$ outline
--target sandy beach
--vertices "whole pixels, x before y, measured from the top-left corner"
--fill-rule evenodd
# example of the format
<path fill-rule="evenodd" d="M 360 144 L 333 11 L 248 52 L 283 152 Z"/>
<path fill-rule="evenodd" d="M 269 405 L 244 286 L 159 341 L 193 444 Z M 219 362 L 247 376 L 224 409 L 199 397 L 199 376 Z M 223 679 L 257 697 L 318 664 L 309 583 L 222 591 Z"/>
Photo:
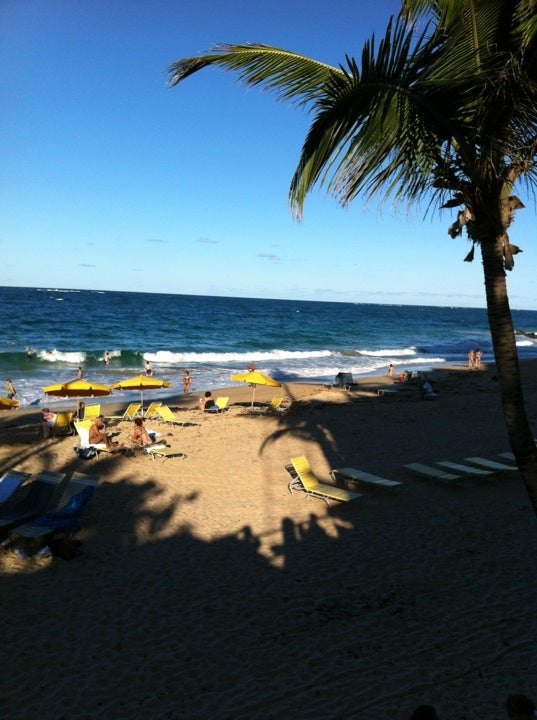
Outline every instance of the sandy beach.
<path fill-rule="evenodd" d="M 293 405 L 280 416 L 245 414 L 252 390 L 243 385 L 212 393 L 229 396 L 230 411 L 216 416 L 199 412 L 197 395 L 169 399 L 186 426 L 172 427 L 146 422 L 187 457 L 153 460 L 147 456 L 106 455 L 84 462 L 73 451 L 76 437 L 36 441 L 37 413 L 13 411 L 0 414 L 0 470 L 98 473 L 99 483 L 76 536 L 73 557 L 22 559 L 5 546 L 0 550 L 2 638 L 5 662 L 0 699 L 0 716 L 10 720 L 86 720 L 92 718 L 162 720 L 228 720 L 300 718 L 308 720 L 406 718 L 422 702 L 436 706 L 441 720 L 502 720 L 504 698 L 513 691 L 537 697 L 537 524 L 518 473 L 505 472 L 474 480 L 434 481 L 412 475 L 402 465 L 412 462 L 458 461 L 476 455 L 499 460 L 498 454 L 509 450 L 493 366 L 477 371 L 449 367 L 434 371 L 433 382 L 439 393 L 434 401 L 422 401 L 415 386 L 398 387 L 385 377 L 365 379 L 352 391 L 302 384 L 256 390 L 256 401 L 265 402 L 283 393 Z M 391 489 L 346 483 L 361 496 L 351 503 L 332 503 L 288 491 L 290 458 L 305 454 L 322 482 L 331 482 L 330 468 L 352 466 L 402 483 Z M 529 419 L 537 433 L 537 363 L 522 365 Z M 123 422 L 112 428 L 117 440 L 128 441 L 132 425 Z M 378 386 L 398 389 L 379 398 Z M 105 414 L 124 408 L 107 404 Z"/>

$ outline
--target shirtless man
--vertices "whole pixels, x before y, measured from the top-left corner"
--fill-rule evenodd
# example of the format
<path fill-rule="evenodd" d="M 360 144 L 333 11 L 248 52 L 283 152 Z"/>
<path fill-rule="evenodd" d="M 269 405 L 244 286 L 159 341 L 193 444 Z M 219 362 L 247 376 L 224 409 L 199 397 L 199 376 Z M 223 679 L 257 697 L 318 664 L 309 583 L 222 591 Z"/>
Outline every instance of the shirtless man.
<path fill-rule="evenodd" d="M 123 445 L 116 442 L 113 442 L 106 432 L 104 420 L 103 416 L 99 416 L 89 430 L 89 443 L 92 445 L 105 444 L 107 448 L 113 448 L 118 449 L 123 447 Z"/>

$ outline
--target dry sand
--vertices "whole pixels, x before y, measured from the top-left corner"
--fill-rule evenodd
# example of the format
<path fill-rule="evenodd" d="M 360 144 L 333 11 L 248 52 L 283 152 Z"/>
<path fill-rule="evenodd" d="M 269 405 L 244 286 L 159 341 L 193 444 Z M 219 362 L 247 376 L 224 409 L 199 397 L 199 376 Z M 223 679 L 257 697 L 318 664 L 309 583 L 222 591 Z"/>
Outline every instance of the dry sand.
<path fill-rule="evenodd" d="M 170 444 L 186 453 L 185 460 L 101 455 L 91 462 L 77 459 L 72 437 L 36 442 L 35 415 L 17 411 L 0 415 L 0 471 L 15 467 L 35 473 L 45 470 L 99 473 L 99 484 L 77 537 L 80 543 L 76 557 L 23 560 L 5 547 L 0 551 L 3 664 L 0 716 L 7 720 L 166 719 L 185 720 L 308 719 L 405 719 L 422 702 L 436 706 L 442 720 L 504 719 L 503 701 L 510 691 L 537 696 L 537 524 L 517 472 L 449 483 L 420 479 L 406 472 L 402 464 L 480 455 L 491 458 L 508 448 L 494 369 L 475 371 L 444 369 L 434 374 L 441 395 L 434 401 L 421 401 L 415 388 L 379 398 L 373 390 L 387 379 L 377 378 L 353 392 L 296 384 L 284 389 L 296 404 L 282 417 L 243 415 L 251 390 L 245 386 L 217 393 L 230 396 L 231 411 L 220 416 L 200 413 L 195 395 L 171 403 L 192 425 L 181 428 L 159 427 Z M 289 458 L 305 453 L 319 478 L 330 483 L 329 468 L 350 465 L 403 483 L 392 491 L 361 485 L 357 502 L 331 505 L 287 490 Z M 529 418 L 537 431 L 537 365 L 523 364 Z M 255 399 L 268 401 L 278 392 L 259 387 Z M 121 439 L 127 439 L 131 425 L 120 424 Z"/>

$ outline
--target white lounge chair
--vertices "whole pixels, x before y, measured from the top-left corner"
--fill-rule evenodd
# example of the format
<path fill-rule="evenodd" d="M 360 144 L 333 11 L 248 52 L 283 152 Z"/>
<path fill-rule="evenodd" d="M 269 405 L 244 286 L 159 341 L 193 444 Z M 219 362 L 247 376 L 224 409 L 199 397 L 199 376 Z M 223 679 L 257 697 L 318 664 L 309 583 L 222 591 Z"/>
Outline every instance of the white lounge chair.
<path fill-rule="evenodd" d="M 416 474 L 430 479 L 449 480 L 454 480 L 461 479 L 461 476 L 456 474 L 450 473 L 440 469 L 420 463 L 412 463 L 402 466 Z"/>
<path fill-rule="evenodd" d="M 393 487 L 403 484 L 400 482 L 391 480 L 353 468 L 345 467 L 343 468 L 337 468 L 332 470 L 330 474 L 335 481 L 336 479 L 336 474 L 338 474 L 346 479 L 358 482 L 362 482 L 387 487 Z"/>

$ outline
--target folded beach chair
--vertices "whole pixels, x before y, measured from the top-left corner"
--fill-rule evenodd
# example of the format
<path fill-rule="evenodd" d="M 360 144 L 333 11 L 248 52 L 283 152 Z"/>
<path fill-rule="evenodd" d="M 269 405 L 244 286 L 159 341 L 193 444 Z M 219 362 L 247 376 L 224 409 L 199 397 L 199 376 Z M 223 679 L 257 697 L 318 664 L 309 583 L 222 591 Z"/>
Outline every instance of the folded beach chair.
<path fill-rule="evenodd" d="M 68 435 L 72 435 L 73 433 L 72 424 L 74 413 L 70 412 L 63 412 L 56 415 L 55 421 L 53 426 L 51 429 L 51 436 Z"/>
<path fill-rule="evenodd" d="M 353 481 L 368 483 L 381 486 L 390 487 L 400 486 L 402 483 L 398 481 L 389 480 L 382 477 L 349 467 L 342 468 L 337 468 L 332 470 L 330 474 L 335 481 L 338 474 L 346 479 Z"/>
<path fill-rule="evenodd" d="M 94 420 L 101 415 L 101 405 L 100 404 L 96 405 L 86 405 L 84 412 L 84 421 L 89 420 Z"/>
<path fill-rule="evenodd" d="M 132 420 L 137 417 L 140 411 L 141 407 L 141 403 L 131 403 L 122 415 L 105 416 L 105 420 L 114 420 L 118 421 L 127 420 Z"/>
<path fill-rule="evenodd" d="M 163 404 L 160 402 L 152 402 L 148 407 L 146 411 L 143 412 L 144 419 L 158 419 L 159 417 L 157 411 Z"/>
<path fill-rule="evenodd" d="M 292 495 L 293 490 L 303 490 L 307 495 L 322 499 L 330 506 L 330 500 L 335 500 L 346 502 L 359 498 L 359 494 L 337 487 L 331 485 L 320 483 L 314 474 L 305 456 L 301 456 L 296 458 L 291 459 L 291 466 L 294 473 L 290 472 L 291 475 L 296 474 L 287 487 Z"/>
<path fill-rule="evenodd" d="M 67 483 L 56 505 L 56 509 L 44 515 L 38 517 L 24 524 L 17 526 L 11 530 L 11 534 L 27 538 L 38 538 L 51 533 L 63 533 L 72 534 L 78 527 L 84 508 L 93 495 L 96 486 L 99 478 L 78 473 L 74 473 Z"/>
<path fill-rule="evenodd" d="M 159 422 L 163 422 L 170 425 L 174 425 L 183 426 L 185 423 L 185 421 L 178 418 L 167 405 L 162 405 L 158 407 L 156 412 L 159 419 Z"/>
<path fill-rule="evenodd" d="M 402 466 L 416 474 L 430 479 L 451 480 L 461 479 L 461 475 L 457 474 L 449 473 L 444 470 L 423 464 L 419 463 L 412 463 Z"/>
<path fill-rule="evenodd" d="M 5 471 L 0 478 L 0 504 L 1 504 L 8 500 L 19 487 L 30 477 L 30 473 L 26 473 L 13 470 Z"/>
<path fill-rule="evenodd" d="M 65 474 L 60 474 L 48 472 L 41 472 L 37 478 L 28 485 L 28 490 L 24 497 L 18 502 L 0 510 L 0 528 L 6 529 L 26 522 L 34 518 L 47 511 L 55 493 L 61 483 L 66 478 Z"/>

